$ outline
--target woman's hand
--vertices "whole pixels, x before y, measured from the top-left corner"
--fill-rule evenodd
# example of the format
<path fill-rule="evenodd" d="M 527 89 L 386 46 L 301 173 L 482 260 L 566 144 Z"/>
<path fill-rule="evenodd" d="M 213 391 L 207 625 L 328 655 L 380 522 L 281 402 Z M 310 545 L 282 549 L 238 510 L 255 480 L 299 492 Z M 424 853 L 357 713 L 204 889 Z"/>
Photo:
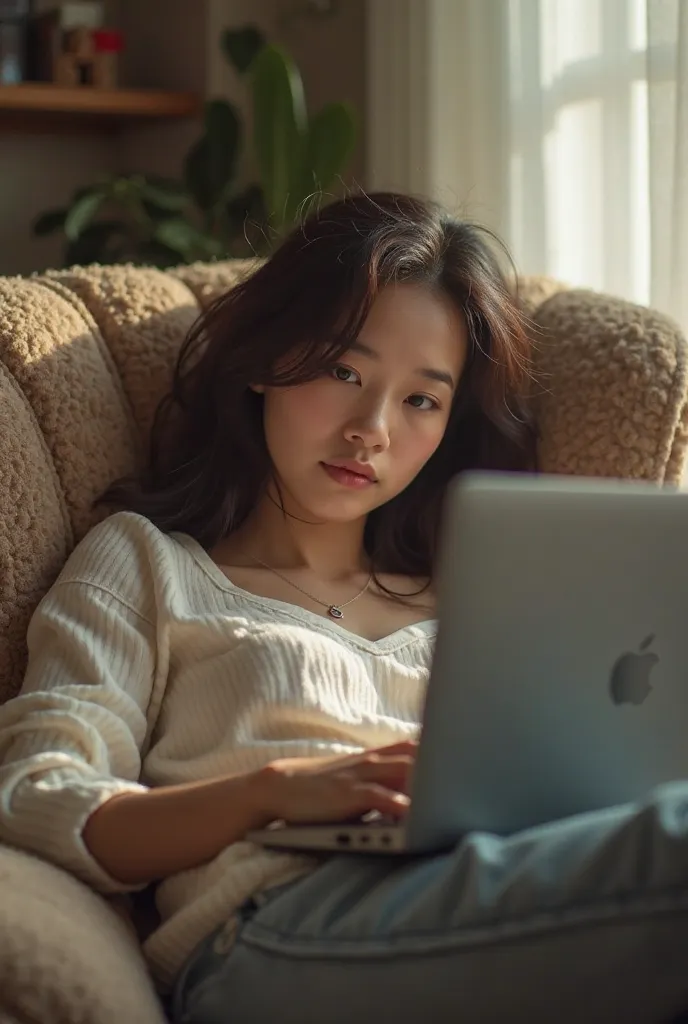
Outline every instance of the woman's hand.
<path fill-rule="evenodd" d="M 405 742 L 359 754 L 324 758 L 303 758 L 275 761 L 257 772 L 116 795 L 99 806 L 88 818 L 83 831 L 84 842 L 95 859 L 109 875 L 127 885 L 138 885 L 163 878 L 206 864 L 231 844 L 243 840 L 250 831 L 280 820 L 304 823 L 338 821 L 363 815 L 370 810 L 401 817 L 409 807 L 408 790 L 417 744 Z"/>
<path fill-rule="evenodd" d="M 401 818 L 408 810 L 410 782 L 417 746 L 415 742 L 407 741 L 357 754 L 338 757 L 285 759 L 270 763 L 260 773 L 261 802 L 270 820 L 282 820 L 293 823 L 319 823 L 340 821 L 360 816 L 370 811 Z"/>

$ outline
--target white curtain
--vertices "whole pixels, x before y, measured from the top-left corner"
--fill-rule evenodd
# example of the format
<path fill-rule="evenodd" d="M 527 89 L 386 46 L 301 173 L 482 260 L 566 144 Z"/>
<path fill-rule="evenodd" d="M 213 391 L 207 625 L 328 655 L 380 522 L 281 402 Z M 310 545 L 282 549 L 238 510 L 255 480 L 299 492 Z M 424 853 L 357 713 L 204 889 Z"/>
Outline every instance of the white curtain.
<path fill-rule="evenodd" d="M 525 270 L 552 273 L 573 283 L 611 292 L 665 310 L 688 328 L 688 2 L 684 0 L 509 0 L 510 77 L 509 96 L 511 146 L 509 196 L 509 235 L 517 260 Z"/>
<path fill-rule="evenodd" d="M 688 0 L 369 0 L 369 181 L 373 187 L 392 185 L 433 194 L 463 213 L 485 222 L 505 236 L 522 272 L 553 274 L 576 286 L 591 287 L 655 306 L 675 317 L 688 332 Z"/>

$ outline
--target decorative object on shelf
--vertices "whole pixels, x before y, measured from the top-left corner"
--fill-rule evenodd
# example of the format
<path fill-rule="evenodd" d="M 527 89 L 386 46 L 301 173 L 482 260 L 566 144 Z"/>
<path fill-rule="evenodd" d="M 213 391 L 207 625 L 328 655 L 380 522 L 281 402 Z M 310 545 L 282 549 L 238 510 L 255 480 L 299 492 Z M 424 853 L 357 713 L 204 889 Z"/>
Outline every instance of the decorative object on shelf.
<path fill-rule="evenodd" d="M 74 81 L 68 69 L 77 67 L 78 59 L 84 68 L 81 78 L 94 74 L 88 69 L 95 67 L 95 40 L 91 34 L 100 32 L 105 27 L 105 8 L 102 0 L 71 0 L 61 4 L 35 18 L 33 33 L 35 76 L 36 80 L 62 84 L 82 84 Z M 77 69 L 77 79 L 81 75 Z"/>
<path fill-rule="evenodd" d="M 29 0 L 0 0 L 0 86 L 20 84 L 27 76 L 27 56 L 28 34 L 31 13 Z"/>
<path fill-rule="evenodd" d="M 318 198 L 342 176 L 355 145 L 357 130 L 354 116 L 347 104 L 331 103 L 309 119 L 301 76 L 291 57 L 268 43 L 254 25 L 224 32 L 221 48 L 237 72 L 245 76 L 253 97 L 253 140 L 261 181 L 242 188 L 235 181 L 243 140 L 242 122 L 235 106 L 219 98 L 206 103 L 203 133 L 186 156 L 181 183 L 136 174 L 108 179 L 77 191 L 68 207 L 43 214 L 34 225 L 34 234 L 41 236 L 63 231 L 67 241 L 65 264 L 134 262 L 166 267 L 198 260 L 265 253 L 300 219 L 312 197 Z"/>
<path fill-rule="evenodd" d="M 105 6 L 102 0 L 65 0 L 51 10 L 46 12 L 46 17 L 52 20 L 58 30 L 64 32 L 80 28 L 95 30 L 102 28 L 105 23 Z"/>
<path fill-rule="evenodd" d="M 62 50 L 57 57 L 54 73 L 55 84 L 69 87 L 88 86 L 103 89 L 115 89 L 118 83 L 118 63 L 119 55 L 124 48 L 124 39 L 120 32 L 78 28 L 62 33 Z"/>

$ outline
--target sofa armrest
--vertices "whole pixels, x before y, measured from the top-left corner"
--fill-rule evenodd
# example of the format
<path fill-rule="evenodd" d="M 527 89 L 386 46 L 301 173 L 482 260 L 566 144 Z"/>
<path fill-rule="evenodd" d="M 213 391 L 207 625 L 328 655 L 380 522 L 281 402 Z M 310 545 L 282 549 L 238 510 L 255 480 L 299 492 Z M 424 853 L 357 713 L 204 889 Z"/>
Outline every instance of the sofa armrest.
<path fill-rule="evenodd" d="M 105 900 L 65 872 L 37 858 L 8 847 L 0 847 L 0 1018 L 31 1024 L 165 1024 L 165 1019 L 131 926 Z"/>

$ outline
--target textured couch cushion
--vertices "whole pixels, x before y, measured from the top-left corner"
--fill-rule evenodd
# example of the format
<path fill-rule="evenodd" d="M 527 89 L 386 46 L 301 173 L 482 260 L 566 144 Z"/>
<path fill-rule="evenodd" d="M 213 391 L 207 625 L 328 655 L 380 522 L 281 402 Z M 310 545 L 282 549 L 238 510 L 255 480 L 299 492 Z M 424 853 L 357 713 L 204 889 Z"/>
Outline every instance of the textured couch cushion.
<path fill-rule="evenodd" d="M 136 427 L 136 447 L 139 452 L 148 434 L 157 403 L 168 387 L 176 355 L 188 330 L 199 314 L 199 305 L 190 291 L 177 277 L 152 269 L 124 267 L 80 269 L 51 273 L 47 279 L 48 284 L 59 284 L 66 293 L 78 296 L 95 323 L 98 338 L 102 340 L 109 356 L 111 373 L 121 391 L 121 411 L 132 417 Z"/>
<path fill-rule="evenodd" d="M 0 850 L 0 1014 L 13 1015 L 24 1024 L 164 1024 L 164 1019 L 131 926 L 102 898 L 64 872 L 36 858 L 5 847 Z"/>
<path fill-rule="evenodd" d="M 2 439 L 0 463 L 0 702 L 14 691 L 24 670 L 25 635 L 33 608 L 59 571 L 69 552 L 72 536 L 68 514 L 49 450 L 29 402 L 5 366 L 0 361 L 0 435 Z M 0 336 L 4 319 L 0 312 Z"/>
<path fill-rule="evenodd" d="M 96 493 L 105 486 L 112 472 L 122 473 L 133 467 L 138 441 L 126 406 L 120 381 L 96 325 L 85 307 L 66 289 L 56 290 L 41 280 L 33 279 L 27 281 L 17 280 L 5 286 L 0 341 L 0 359 L 27 399 L 48 447 L 70 521 L 76 537 L 81 537 L 93 522 L 92 502 Z"/>
<path fill-rule="evenodd" d="M 184 282 L 195 296 L 201 307 L 205 308 L 225 293 L 238 282 L 244 279 L 260 265 L 261 260 L 251 259 L 245 259 L 211 264 L 199 263 L 181 267 L 172 273 Z"/>
<path fill-rule="evenodd" d="M 558 291 L 534 311 L 537 379 L 534 404 L 541 435 L 539 460 L 542 471 L 639 479 L 662 482 L 678 482 L 684 466 L 688 423 L 688 364 L 686 343 L 677 326 L 666 317 L 649 309 L 588 291 Z"/>
<path fill-rule="evenodd" d="M 178 349 L 201 307 L 250 269 L 250 263 L 229 264 L 202 266 L 184 269 L 177 274 L 130 267 L 72 269 L 30 279 L 0 279 L 0 426 L 4 443 L 0 452 L 0 703 L 18 690 L 25 666 L 25 635 L 30 614 L 59 571 L 72 547 L 103 513 L 93 508 L 94 500 L 114 478 L 132 471 L 140 460 L 157 402 L 167 388 Z M 183 282 L 187 275 L 193 290 Z"/>

